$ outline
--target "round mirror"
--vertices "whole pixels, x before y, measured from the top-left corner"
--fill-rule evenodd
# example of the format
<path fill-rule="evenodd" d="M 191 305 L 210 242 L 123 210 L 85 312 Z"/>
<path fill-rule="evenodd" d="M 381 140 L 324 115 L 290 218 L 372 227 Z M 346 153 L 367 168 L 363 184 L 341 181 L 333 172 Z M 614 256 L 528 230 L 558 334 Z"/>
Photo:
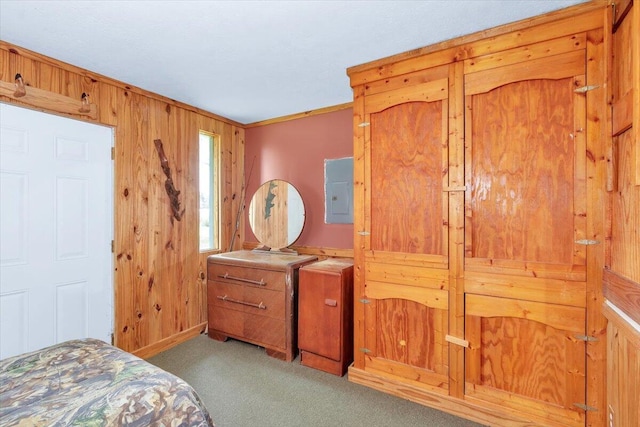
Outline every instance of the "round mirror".
<path fill-rule="evenodd" d="M 304 204 L 298 191 L 293 185 L 283 180 L 271 180 L 261 185 L 252 197 L 249 208 L 249 220 L 252 231 L 261 244 L 273 250 L 283 249 L 294 243 L 300 235 L 304 226 L 305 216 Z"/>

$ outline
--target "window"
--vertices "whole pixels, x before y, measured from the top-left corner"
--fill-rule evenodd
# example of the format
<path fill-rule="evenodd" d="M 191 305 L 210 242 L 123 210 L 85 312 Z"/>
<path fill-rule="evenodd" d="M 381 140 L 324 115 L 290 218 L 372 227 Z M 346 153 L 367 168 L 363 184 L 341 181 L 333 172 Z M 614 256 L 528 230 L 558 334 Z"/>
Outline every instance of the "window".
<path fill-rule="evenodd" d="M 219 205 L 218 194 L 219 182 L 218 175 L 219 171 L 218 136 L 201 131 L 199 135 L 199 247 L 200 251 L 205 251 L 214 250 L 219 248 Z"/>

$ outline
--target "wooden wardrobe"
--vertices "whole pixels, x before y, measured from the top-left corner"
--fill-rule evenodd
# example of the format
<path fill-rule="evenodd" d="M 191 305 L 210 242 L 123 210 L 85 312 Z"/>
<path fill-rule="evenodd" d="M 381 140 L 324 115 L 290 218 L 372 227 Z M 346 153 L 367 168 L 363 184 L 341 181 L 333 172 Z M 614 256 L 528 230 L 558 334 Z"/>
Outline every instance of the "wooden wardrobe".
<path fill-rule="evenodd" d="M 349 380 L 490 425 L 535 425 L 568 426 L 603 425 L 605 413 L 605 321 L 601 314 L 604 242 L 606 147 L 606 4 L 590 3 L 348 69 L 354 93 L 355 267 L 355 361 L 349 371 Z"/>

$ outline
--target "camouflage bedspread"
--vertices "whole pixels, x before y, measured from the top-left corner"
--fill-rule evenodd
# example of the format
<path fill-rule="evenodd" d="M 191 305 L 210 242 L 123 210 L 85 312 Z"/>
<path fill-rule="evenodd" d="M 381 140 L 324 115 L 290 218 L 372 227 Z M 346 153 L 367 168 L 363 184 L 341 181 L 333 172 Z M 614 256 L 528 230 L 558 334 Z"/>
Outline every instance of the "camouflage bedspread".
<path fill-rule="evenodd" d="M 95 339 L 70 341 L 0 361 L 0 426 L 22 425 L 31 426 L 213 426 L 210 416 L 192 387 L 179 378 L 135 356 Z"/>

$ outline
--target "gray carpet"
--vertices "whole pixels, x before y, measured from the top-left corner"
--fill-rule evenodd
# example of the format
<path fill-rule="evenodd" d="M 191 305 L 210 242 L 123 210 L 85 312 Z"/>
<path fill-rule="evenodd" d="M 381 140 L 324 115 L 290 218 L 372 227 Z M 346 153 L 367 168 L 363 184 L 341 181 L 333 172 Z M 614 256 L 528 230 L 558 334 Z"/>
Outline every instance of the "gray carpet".
<path fill-rule="evenodd" d="M 462 427 L 479 426 L 475 423 L 349 382 L 346 375 L 342 378 L 300 365 L 299 358 L 290 363 L 274 359 L 266 355 L 263 349 L 253 345 L 232 340 L 222 343 L 201 335 L 149 359 L 150 362 L 184 379 L 194 387 L 209 410 L 214 421 L 218 427 L 244 427 L 251 426 L 274 427 L 325 426 L 373 427 L 440 426 Z"/>

